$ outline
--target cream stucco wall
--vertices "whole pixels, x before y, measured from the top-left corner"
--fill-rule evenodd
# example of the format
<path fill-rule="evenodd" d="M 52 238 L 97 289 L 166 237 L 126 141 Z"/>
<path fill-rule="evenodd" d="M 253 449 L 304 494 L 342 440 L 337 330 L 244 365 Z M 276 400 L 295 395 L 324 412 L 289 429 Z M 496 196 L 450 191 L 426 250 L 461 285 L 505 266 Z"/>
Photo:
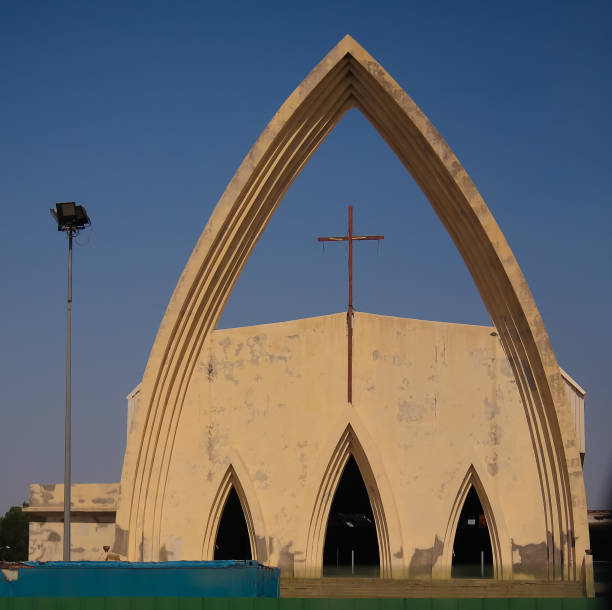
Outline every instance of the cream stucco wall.
<path fill-rule="evenodd" d="M 378 525 L 380 546 L 389 548 L 383 574 L 390 577 L 448 577 L 458 495 L 465 481 L 475 476 L 480 494 L 486 494 L 497 551 L 496 575 L 501 578 L 546 577 L 546 530 L 541 491 L 524 410 L 513 375 L 494 328 L 421 321 L 355 313 L 354 404 L 346 402 L 346 313 L 321 317 L 261 326 L 214 331 L 204 345 L 188 388 L 172 450 L 171 463 L 163 497 L 160 559 L 209 559 L 224 497 L 218 491 L 228 476 L 241 487 L 241 499 L 248 507 L 255 557 L 284 568 L 285 574 L 298 576 L 319 575 L 326 517 L 339 473 L 329 466 L 344 450 L 355 453 L 373 501 L 381 507 Z M 338 447 L 347 428 L 350 438 Z"/>
<path fill-rule="evenodd" d="M 103 546 L 111 546 L 114 540 L 116 508 L 120 485 L 116 484 L 76 484 L 71 486 L 71 561 L 103 560 L 107 557 Z M 23 510 L 30 515 L 29 534 L 29 560 L 38 561 L 61 561 L 63 557 L 63 504 L 64 484 L 30 484 L 29 506 Z"/>
<path fill-rule="evenodd" d="M 235 284 L 254 247 L 287 190 L 317 148 L 350 108 L 358 108 L 388 143 L 421 188 L 461 254 L 488 311 L 516 381 L 531 442 L 531 450 L 541 487 L 539 497 L 520 509 L 540 513 L 545 524 L 545 542 L 508 543 L 495 499 L 484 501 L 487 518 L 496 523 L 494 546 L 496 576 L 506 578 L 514 561 L 517 573 L 533 573 L 546 553 L 546 579 L 577 581 L 589 545 L 583 475 L 574 419 L 564 381 L 543 322 L 525 278 L 503 234 L 459 160 L 420 109 L 383 67 L 348 35 L 327 54 L 281 106 L 245 158 L 225 190 L 190 256 L 163 317 L 146 367 L 124 458 L 114 551 L 127 558 L 153 560 L 180 554 L 186 540 L 168 531 L 170 505 L 180 497 L 176 454 L 179 425 L 186 427 L 183 410 L 193 410 L 194 372 L 202 367 L 202 349 L 214 343 L 211 335 Z M 375 456 L 378 439 L 368 444 L 367 408 L 355 400 L 351 425 L 346 427 L 316 497 L 303 551 L 303 533 L 296 533 L 294 554 L 285 548 L 279 561 L 294 565 L 297 573 L 316 574 L 329 496 L 348 451 L 356 451 L 369 486 L 380 537 L 383 575 L 403 576 L 413 566 L 433 564 L 432 573 L 444 575 L 448 570 L 449 544 L 435 537 L 433 545 L 410 557 L 398 512 L 383 460 Z M 273 535 L 265 534 L 269 516 L 257 508 L 264 493 L 248 516 L 257 557 L 280 555 Z M 460 485 L 443 538 L 449 541 L 465 491 L 473 483 L 485 496 L 487 464 L 469 468 Z M 238 465 L 224 474 L 203 537 L 202 554 L 210 553 L 220 501 L 240 476 Z M 336 425 L 339 411 L 337 379 L 321 382 L 335 391 L 325 395 L 330 426 Z M 338 351 L 338 332 L 332 329 L 328 342 L 319 343 L 320 349 Z M 317 397 L 317 389 L 296 381 L 291 390 Z M 313 352 L 300 363 L 309 370 L 315 367 L 312 358 L 330 359 Z M 222 419 L 211 424 L 222 433 L 229 424 Z M 222 448 L 227 440 L 211 435 L 211 442 Z M 257 494 L 245 482 L 244 499 Z M 504 559 L 511 548 L 513 561 Z M 281 375 L 274 375 L 282 390 Z M 285 461 L 283 453 L 274 458 Z"/>

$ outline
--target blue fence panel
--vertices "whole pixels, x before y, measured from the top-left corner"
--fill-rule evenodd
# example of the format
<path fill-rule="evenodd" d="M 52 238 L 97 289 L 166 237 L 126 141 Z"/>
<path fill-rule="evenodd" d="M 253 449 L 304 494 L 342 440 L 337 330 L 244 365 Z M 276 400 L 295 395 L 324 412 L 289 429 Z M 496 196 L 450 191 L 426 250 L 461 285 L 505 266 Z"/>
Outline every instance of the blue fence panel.
<path fill-rule="evenodd" d="M 135 563 L 125 562 L 25 562 L 7 569 L 3 567 L 3 576 L 0 580 L 0 597 L 137 597 L 141 596 L 156 597 L 215 597 L 249 598 L 258 597 L 278 598 L 279 594 L 280 570 L 264 566 L 254 561 L 209 561 L 203 562 L 179 561 L 154 563 L 144 562 Z"/>

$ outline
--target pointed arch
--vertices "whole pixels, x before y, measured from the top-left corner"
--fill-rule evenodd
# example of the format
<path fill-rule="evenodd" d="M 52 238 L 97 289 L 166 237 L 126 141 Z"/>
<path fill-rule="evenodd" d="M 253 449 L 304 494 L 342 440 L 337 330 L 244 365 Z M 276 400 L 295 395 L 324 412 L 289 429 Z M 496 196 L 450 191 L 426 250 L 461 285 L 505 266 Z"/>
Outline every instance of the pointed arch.
<path fill-rule="evenodd" d="M 473 465 L 470 466 L 459 488 L 451 509 L 444 537 L 442 559 L 443 578 L 450 578 L 451 574 L 453 548 L 459 519 L 468 494 L 471 488 L 475 490 L 483 508 L 491 542 L 493 561 L 494 579 L 504 579 L 504 568 L 508 573 L 512 566 L 505 566 L 502 557 L 502 546 L 500 542 L 500 537 L 495 515 L 488 497 L 485 491 L 484 486 Z"/>
<path fill-rule="evenodd" d="M 372 469 L 361 444 L 357 438 L 350 423 L 344 431 L 333 452 L 320 484 L 314 504 L 308 532 L 305 559 L 305 575 L 313 577 L 321 576 L 327 522 L 334 495 L 345 467 L 351 455 L 354 457 L 365 485 L 374 517 L 377 535 L 380 560 L 380 574 L 382 578 L 391 578 L 391 555 L 389 535 L 386 517 L 380 493 Z"/>
<path fill-rule="evenodd" d="M 576 556 L 581 557 L 589 546 L 584 485 L 571 413 L 557 361 L 538 310 L 520 268 L 496 222 L 463 167 L 433 125 L 390 75 L 350 36 L 346 37 L 319 63 L 277 112 L 240 166 L 217 205 L 194 250 L 177 285 L 157 335 L 142 381 L 141 400 L 143 407 L 135 421 L 126 452 L 121 485 L 123 493 L 117 516 L 119 528 L 128 530 L 128 558 L 136 558 L 140 542 L 154 558 L 158 552 L 164 492 L 176 430 L 189 382 L 205 339 L 216 324 L 248 257 L 290 185 L 327 135 L 350 108 L 358 108 L 384 138 L 423 191 L 463 257 L 499 335 L 500 340 L 514 372 L 531 435 L 540 480 L 549 542 L 549 578 L 577 579 Z"/>
<path fill-rule="evenodd" d="M 205 529 L 202 547 L 202 560 L 214 560 L 214 549 L 221 518 L 232 488 L 236 491 L 244 516 L 248 532 L 252 559 L 263 562 L 267 561 L 267 554 L 261 544 L 258 543 L 253 516 L 242 485 L 232 464 L 230 465 L 220 483 L 211 507 Z"/>

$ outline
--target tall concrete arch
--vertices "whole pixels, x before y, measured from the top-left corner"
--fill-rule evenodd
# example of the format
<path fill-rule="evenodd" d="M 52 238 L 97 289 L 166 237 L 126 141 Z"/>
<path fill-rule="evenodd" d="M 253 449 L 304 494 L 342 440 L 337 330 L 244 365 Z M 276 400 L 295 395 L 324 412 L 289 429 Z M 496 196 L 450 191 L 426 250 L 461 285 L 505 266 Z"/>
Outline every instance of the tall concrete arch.
<path fill-rule="evenodd" d="M 126 555 L 136 560 L 140 543 L 151 560 L 159 555 L 161 514 L 170 458 L 185 395 L 198 354 L 209 332 L 214 329 L 231 291 L 257 241 L 290 185 L 327 135 L 350 108 L 358 108 L 380 133 L 424 192 L 463 257 L 496 328 L 513 371 L 519 389 L 531 435 L 545 509 L 550 579 L 574 579 L 588 541 L 584 484 L 569 405 L 564 392 L 560 371 L 543 323 L 523 275 L 501 231 L 467 173 L 429 120 L 395 81 L 356 41 L 347 35 L 319 63 L 281 107 L 247 155 L 225 191 L 195 247 L 167 308 L 149 359 L 141 387 L 141 407 L 136 416 L 126 451 L 121 485 L 122 495 L 118 513 L 118 539 L 127 540 Z"/>

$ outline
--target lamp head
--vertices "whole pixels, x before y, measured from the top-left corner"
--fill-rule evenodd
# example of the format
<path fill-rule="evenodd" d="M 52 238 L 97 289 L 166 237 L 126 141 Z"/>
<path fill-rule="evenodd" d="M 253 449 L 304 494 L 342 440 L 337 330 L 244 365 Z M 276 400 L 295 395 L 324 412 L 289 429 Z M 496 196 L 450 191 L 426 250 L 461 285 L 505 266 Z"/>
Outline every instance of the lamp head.
<path fill-rule="evenodd" d="M 76 205 L 75 202 L 56 203 L 56 209 L 51 208 L 50 211 L 58 226 L 58 231 L 78 231 L 91 224 L 90 220 L 83 205 Z"/>

